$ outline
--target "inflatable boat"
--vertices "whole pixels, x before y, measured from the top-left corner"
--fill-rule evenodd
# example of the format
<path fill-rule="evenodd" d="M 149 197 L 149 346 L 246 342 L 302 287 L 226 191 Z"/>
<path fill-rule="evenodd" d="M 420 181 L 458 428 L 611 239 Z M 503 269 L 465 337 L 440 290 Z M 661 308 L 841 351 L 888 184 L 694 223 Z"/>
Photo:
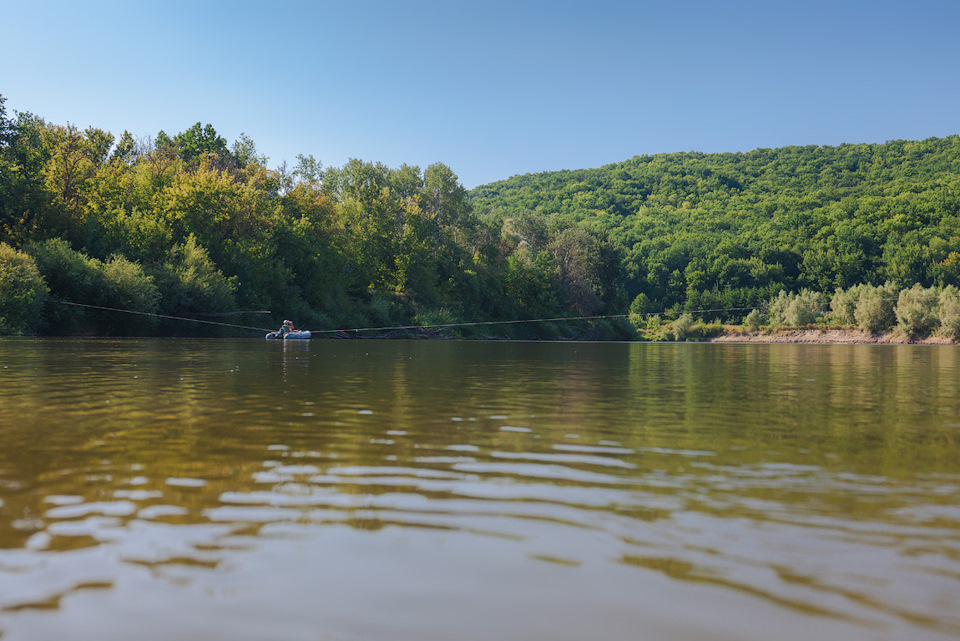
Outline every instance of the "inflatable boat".
<path fill-rule="evenodd" d="M 266 334 L 265 339 L 281 339 L 286 340 L 307 339 L 311 339 L 311 332 L 308 330 L 296 330 L 283 334 L 279 331 L 273 331 Z"/>

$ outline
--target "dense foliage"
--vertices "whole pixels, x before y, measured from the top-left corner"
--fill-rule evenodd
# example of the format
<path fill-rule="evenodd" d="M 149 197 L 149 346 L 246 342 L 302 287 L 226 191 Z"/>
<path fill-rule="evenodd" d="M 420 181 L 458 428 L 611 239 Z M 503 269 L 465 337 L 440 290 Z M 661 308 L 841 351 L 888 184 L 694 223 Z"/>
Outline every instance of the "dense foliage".
<path fill-rule="evenodd" d="M 0 240 L 3 244 L 3 333 L 197 333 L 209 327 L 170 320 L 169 316 L 204 318 L 237 311 L 274 310 L 276 317 L 239 316 L 237 322 L 273 326 L 286 316 L 313 330 L 462 321 L 530 319 L 618 311 L 624 299 L 616 286 L 621 261 L 604 233 L 572 224 L 538 220 L 536 245 L 478 218 L 457 176 L 445 165 L 389 167 L 353 159 L 341 167 L 324 168 L 313 156 L 299 156 L 294 170 L 270 170 L 251 139 L 243 135 L 230 147 L 211 125 L 197 124 L 184 132 L 138 140 L 125 131 L 119 139 L 100 129 L 51 124 L 29 113 L 7 114 L 0 96 Z M 573 324 L 493 328 L 494 333 L 579 335 L 596 329 Z M 36 270 L 40 279 L 16 285 L 17 275 Z M 68 303 L 140 312 L 135 317 Z M 608 335 L 627 335 L 628 323 L 606 328 Z"/>
<path fill-rule="evenodd" d="M 4 243 L 0 243 L 0 334 L 32 330 L 36 328 L 48 290 L 34 260 L 28 255 L 11 247 Z"/>
<path fill-rule="evenodd" d="M 475 210 L 484 217 L 505 221 L 530 216 L 558 219 L 609 237 L 622 257 L 620 269 L 634 311 L 691 310 L 760 306 L 781 290 L 796 292 L 804 288 L 825 293 L 863 283 L 892 283 L 900 287 L 960 285 L 960 136 L 937 139 L 823 147 L 792 147 L 723 154 L 682 153 L 639 157 L 597 169 L 526 175 L 479 187 L 472 192 Z"/>
<path fill-rule="evenodd" d="M 896 322 L 895 313 L 881 289 L 960 287 L 960 137 L 833 147 L 793 147 L 734 154 L 682 153 L 639 157 L 603 168 L 519 176 L 466 191 L 446 165 L 389 167 L 356 159 L 327 169 L 311 155 L 299 155 L 293 168 L 268 169 L 253 141 L 243 134 L 231 145 L 209 124 L 141 140 L 96 129 L 53 124 L 29 113 L 8 114 L 0 99 L 0 333 L 196 333 L 208 328 L 167 319 L 273 309 L 275 317 L 239 316 L 237 322 L 272 326 L 285 316 L 313 329 L 324 329 L 621 314 L 686 313 L 709 320 L 742 321 L 754 307 L 801 324 L 837 290 L 851 292 L 845 304 L 853 324 Z M 521 336 L 631 336 L 627 321 L 602 325 L 566 322 L 462 330 Z M 71 302 L 140 312 L 137 317 L 66 305 Z M 908 321 L 925 332 L 930 320 L 921 315 Z M 918 293 L 915 308 L 931 302 Z"/>

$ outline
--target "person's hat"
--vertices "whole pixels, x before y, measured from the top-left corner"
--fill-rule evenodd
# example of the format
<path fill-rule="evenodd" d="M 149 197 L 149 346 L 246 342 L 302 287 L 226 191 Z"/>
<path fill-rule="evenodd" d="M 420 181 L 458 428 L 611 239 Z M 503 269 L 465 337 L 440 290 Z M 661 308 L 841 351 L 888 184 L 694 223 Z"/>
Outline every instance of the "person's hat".
<path fill-rule="evenodd" d="M 292 321 L 288 320 L 284 320 L 283 323 L 284 325 L 288 324 L 292 324 Z"/>

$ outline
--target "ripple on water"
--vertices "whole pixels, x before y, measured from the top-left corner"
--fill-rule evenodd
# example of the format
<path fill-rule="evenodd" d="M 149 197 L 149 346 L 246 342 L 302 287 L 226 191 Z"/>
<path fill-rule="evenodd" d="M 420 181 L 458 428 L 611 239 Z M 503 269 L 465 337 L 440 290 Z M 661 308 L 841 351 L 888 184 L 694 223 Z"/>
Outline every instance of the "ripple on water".
<path fill-rule="evenodd" d="M 489 454 L 493 458 L 516 459 L 563 463 L 573 463 L 593 466 L 616 467 L 627 469 L 636 469 L 636 465 L 616 458 L 599 456 L 567 454 L 495 451 Z"/>
<path fill-rule="evenodd" d="M 137 513 L 137 517 L 146 520 L 152 520 L 164 517 L 177 516 L 183 516 L 189 514 L 189 510 L 184 507 L 175 505 L 153 505 L 140 509 Z"/>
<path fill-rule="evenodd" d="M 91 515 L 118 516 L 127 516 L 133 514 L 137 508 L 136 504 L 130 501 L 111 501 L 109 502 L 79 503 L 64 505 L 50 509 L 45 512 L 45 517 L 49 519 L 74 519 Z"/>
<path fill-rule="evenodd" d="M 615 476 L 580 470 L 565 466 L 536 464 L 481 462 L 469 463 L 465 462 L 454 465 L 453 470 L 485 475 L 502 475 L 520 478 L 548 479 L 589 484 L 616 484 L 621 482 L 619 478 Z"/>
<path fill-rule="evenodd" d="M 472 349 L 467 345 L 363 345 L 370 358 L 313 359 L 313 368 L 249 341 L 220 360 L 191 347 L 189 367 L 119 367 L 126 392 L 92 369 L 80 391 L 45 396 L 39 384 L 4 396 L 0 419 L 0 606 L 6 640 L 68 637 L 78 621 L 96 638 L 130 638 L 109 627 L 125 620 L 168 639 L 197 633 L 176 625 L 208 620 L 222 637 L 316 639 L 318 624 L 330 638 L 530 638 L 635 638 L 638 629 L 655 638 L 944 639 L 960 636 L 960 488 L 954 434 L 957 401 L 948 397 L 946 409 L 913 401 L 929 389 L 957 388 L 954 362 L 946 351 L 934 376 L 893 375 L 899 350 L 830 351 L 807 363 L 792 350 L 708 351 L 642 346 L 576 346 L 581 356 L 570 357 L 571 346 L 508 345 L 498 352 L 497 375 L 446 354 L 428 367 L 392 368 L 391 350 Z M 847 370 L 829 364 L 839 353 L 868 359 L 855 370 L 871 380 L 842 389 Z M 256 366 L 266 363 L 270 381 L 296 373 L 298 382 L 268 394 Z M 820 380 L 813 395 L 779 382 Z M 27 429 L 9 420 L 12 402 L 23 408 Z M 600 363 L 582 356 L 595 348 L 612 354 Z M 165 371 L 184 381 L 154 385 Z M 539 350 L 550 350 L 556 361 L 537 359 Z M 217 387 L 226 387 L 222 408 L 217 406 Z M 30 634 L 48 625 L 57 635 Z M 362 349 L 340 342 L 329 350 Z M 747 370 L 722 369 L 743 360 Z"/>
<path fill-rule="evenodd" d="M 165 484 L 170 486 L 188 488 L 199 488 L 207 485 L 207 481 L 203 479 L 183 477 L 170 477 L 165 480 Z"/>

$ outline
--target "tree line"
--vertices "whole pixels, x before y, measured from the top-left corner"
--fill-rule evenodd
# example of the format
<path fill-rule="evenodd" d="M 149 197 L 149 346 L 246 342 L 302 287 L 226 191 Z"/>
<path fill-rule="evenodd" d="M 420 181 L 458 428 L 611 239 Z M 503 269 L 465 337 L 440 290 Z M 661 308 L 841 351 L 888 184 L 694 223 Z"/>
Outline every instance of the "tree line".
<path fill-rule="evenodd" d="M 191 334 L 212 331 L 203 326 L 151 316 L 118 317 L 116 313 L 66 305 L 71 302 L 170 316 L 202 318 L 205 314 L 268 310 L 314 329 L 515 320 L 616 314 L 695 313 L 708 321 L 742 322 L 752 308 L 768 309 L 771 299 L 806 289 L 824 294 L 859 286 L 944 288 L 960 286 L 960 136 L 856 145 L 791 147 L 722 154 L 682 153 L 641 156 L 599 168 L 523 175 L 467 191 L 447 165 L 391 167 L 354 158 L 340 167 L 326 167 L 309 153 L 273 170 L 247 135 L 229 143 L 209 124 L 198 123 L 184 132 L 141 137 L 51 123 L 31 113 L 8 113 L 0 95 L 0 334 Z M 615 319 L 596 323 L 542 323 L 469 330 L 518 337 L 634 337 L 634 327 Z"/>
<path fill-rule="evenodd" d="M 170 136 L 163 131 L 141 140 L 125 131 L 119 138 L 103 130 L 50 123 L 32 113 L 7 113 L 0 95 L 0 334 L 189 334 L 210 332 L 207 327 L 164 318 L 168 316 L 203 318 L 203 314 L 269 310 L 309 328 L 324 329 L 574 316 L 621 309 L 625 299 L 616 279 L 621 261 L 611 240 L 602 232 L 567 221 L 540 219 L 517 223 L 507 233 L 501 224 L 477 215 L 456 174 L 445 165 L 391 167 L 353 158 L 341 167 L 325 167 L 311 155 L 299 155 L 294 166 L 271 169 L 250 138 L 242 135 L 230 145 L 209 123 Z M 496 328 L 501 335 L 578 335 L 585 327 L 560 324 Z M 134 318 L 103 310 L 67 305 L 71 302 L 143 313 Z M 612 336 L 626 336 L 626 322 L 596 329 Z"/>
<path fill-rule="evenodd" d="M 564 220 L 609 236 L 621 257 L 620 274 L 634 313 L 760 307 L 781 291 L 797 292 L 804 288 L 825 293 L 860 284 L 891 283 L 899 288 L 960 286 L 960 136 L 915 141 L 760 149 L 744 153 L 682 153 L 642 156 L 600 168 L 525 175 L 479 187 L 472 193 L 474 207 L 481 216 L 512 218 L 532 215 Z M 706 317 L 740 321 L 740 312 L 708 312 Z"/>

